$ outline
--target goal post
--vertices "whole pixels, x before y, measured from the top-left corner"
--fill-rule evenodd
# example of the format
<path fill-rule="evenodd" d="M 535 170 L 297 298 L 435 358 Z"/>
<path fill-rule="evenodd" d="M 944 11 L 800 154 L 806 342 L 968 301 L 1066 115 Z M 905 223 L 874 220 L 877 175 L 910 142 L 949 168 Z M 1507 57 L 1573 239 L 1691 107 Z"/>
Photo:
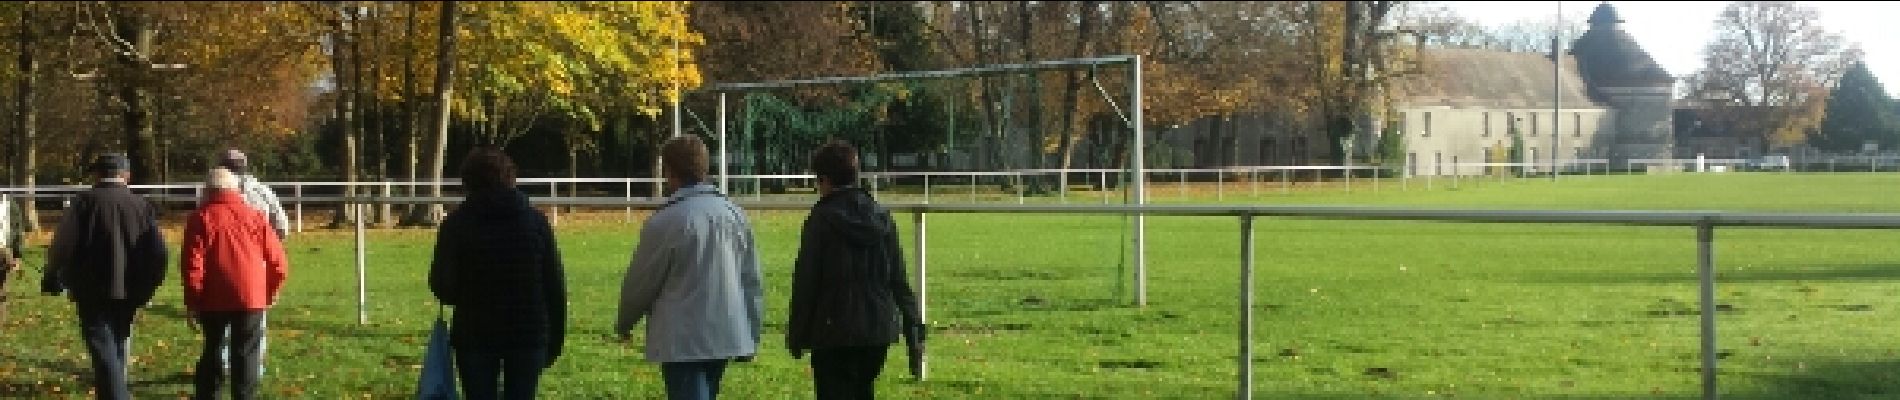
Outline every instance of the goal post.
<path fill-rule="evenodd" d="M 716 169 L 721 189 L 730 191 L 728 176 L 729 155 L 725 127 L 728 123 L 726 110 L 727 95 L 810 86 L 865 84 L 895 81 L 914 81 L 1026 74 L 1054 70 L 1093 69 L 1099 67 L 1126 67 L 1129 73 L 1128 92 L 1130 106 L 1123 118 L 1128 124 L 1132 133 L 1129 162 L 1131 197 L 1127 203 L 1137 206 L 1147 204 L 1145 168 L 1145 129 L 1143 115 L 1142 55 L 1115 55 L 1108 56 L 1050 60 L 1009 64 L 996 64 L 941 70 L 891 72 L 864 76 L 844 76 L 758 82 L 712 84 L 686 92 L 717 95 L 718 110 L 716 134 L 718 158 Z M 1136 305 L 1146 307 L 1145 215 L 1137 212 L 1133 217 L 1134 300 Z M 684 133 L 680 124 L 674 124 L 672 134 L 676 136 Z"/>

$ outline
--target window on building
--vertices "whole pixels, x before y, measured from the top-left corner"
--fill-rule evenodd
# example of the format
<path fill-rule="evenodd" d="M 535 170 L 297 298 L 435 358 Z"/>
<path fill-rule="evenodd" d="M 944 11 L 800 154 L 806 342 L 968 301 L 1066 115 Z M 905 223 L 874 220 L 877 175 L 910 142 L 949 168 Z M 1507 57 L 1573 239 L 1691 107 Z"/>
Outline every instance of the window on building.
<path fill-rule="evenodd" d="M 1416 152 L 1407 152 L 1406 166 L 1409 175 L 1417 176 L 1417 167 Z"/>
<path fill-rule="evenodd" d="M 1540 129 L 1539 118 L 1539 114 L 1532 112 L 1534 113 L 1530 113 L 1530 125 L 1529 136 L 1533 137 L 1537 136 Z"/>
<path fill-rule="evenodd" d="M 1489 137 L 1492 132 L 1491 114 L 1488 112 L 1483 112 L 1483 118 L 1482 137 Z"/>
<path fill-rule="evenodd" d="M 1430 112 L 1422 113 L 1423 122 L 1423 126 L 1422 137 L 1430 137 L 1432 132 L 1432 115 Z"/>
<path fill-rule="evenodd" d="M 1442 152 L 1434 151 L 1434 175 L 1443 175 L 1443 156 Z"/>
<path fill-rule="evenodd" d="M 1397 126 L 1397 131 L 1402 135 L 1408 132 L 1409 127 L 1408 122 L 1408 117 L 1409 113 L 1401 113 L 1398 115 Z"/>
<path fill-rule="evenodd" d="M 1581 137 L 1582 132 L 1581 131 L 1581 113 L 1573 113 L 1573 137 Z"/>
<path fill-rule="evenodd" d="M 1515 135 L 1522 134 L 1516 130 L 1518 130 L 1519 122 L 1514 112 L 1507 112 L 1506 121 L 1507 131 L 1506 133 L 1510 135 Z"/>

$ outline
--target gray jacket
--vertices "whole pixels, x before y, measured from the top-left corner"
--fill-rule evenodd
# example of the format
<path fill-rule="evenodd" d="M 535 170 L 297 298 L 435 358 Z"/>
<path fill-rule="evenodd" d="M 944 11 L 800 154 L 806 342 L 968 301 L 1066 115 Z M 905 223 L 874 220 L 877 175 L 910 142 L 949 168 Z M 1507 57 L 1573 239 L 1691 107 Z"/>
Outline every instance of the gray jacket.
<path fill-rule="evenodd" d="M 240 191 L 247 205 L 263 213 L 268 217 L 271 227 L 277 233 L 280 240 L 286 239 L 291 227 L 289 221 L 288 215 L 272 189 L 260 182 L 254 175 L 246 174 L 239 174 L 238 178 L 240 182 Z M 201 207 L 206 200 L 205 196 L 201 196 L 198 202 Z"/>
<path fill-rule="evenodd" d="M 646 358 L 654 362 L 674 362 L 751 357 L 757 352 L 761 328 L 763 300 L 757 247 L 744 212 L 710 185 L 700 184 L 679 189 L 644 225 L 623 284 L 615 333 L 624 336 L 644 317 L 651 316 L 646 329 Z"/>

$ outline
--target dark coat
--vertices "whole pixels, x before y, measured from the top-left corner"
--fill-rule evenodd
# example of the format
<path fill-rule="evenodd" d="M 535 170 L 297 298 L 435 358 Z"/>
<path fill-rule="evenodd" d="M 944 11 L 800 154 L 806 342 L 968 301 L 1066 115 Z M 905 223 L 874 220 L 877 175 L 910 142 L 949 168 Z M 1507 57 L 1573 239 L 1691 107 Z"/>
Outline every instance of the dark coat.
<path fill-rule="evenodd" d="M 139 306 L 146 305 L 165 278 L 168 256 L 167 248 L 157 222 L 155 206 L 133 192 L 123 183 L 101 182 L 89 191 L 76 196 L 62 218 L 48 254 L 48 267 L 41 288 L 50 293 L 70 289 L 72 301 L 125 300 Z"/>
<path fill-rule="evenodd" d="M 445 218 L 439 230 L 429 277 L 430 288 L 440 302 L 454 307 L 451 325 L 451 343 L 455 348 L 499 351 L 546 349 L 550 366 L 561 353 L 567 316 L 567 303 L 563 266 L 553 233 L 545 217 L 530 204 L 525 194 L 514 189 L 472 193 Z"/>
<path fill-rule="evenodd" d="M 895 223 L 887 210 L 877 204 L 869 193 L 858 187 L 843 187 L 828 193 L 814 206 L 804 224 L 794 274 L 787 342 L 796 356 L 804 350 L 838 347 L 887 345 L 896 341 L 903 329 L 921 325 L 917 300 L 906 278 L 906 269 Z"/>

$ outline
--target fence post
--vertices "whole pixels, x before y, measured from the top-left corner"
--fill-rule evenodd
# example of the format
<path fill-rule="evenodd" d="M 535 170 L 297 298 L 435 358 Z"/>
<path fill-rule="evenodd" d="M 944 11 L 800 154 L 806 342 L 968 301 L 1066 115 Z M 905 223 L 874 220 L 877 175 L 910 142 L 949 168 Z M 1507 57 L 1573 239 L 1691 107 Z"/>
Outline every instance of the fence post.
<path fill-rule="evenodd" d="M 916 257 L 916 293 L 918 310 L 920 321 L 928 330 L 927 303 L 927 236 L 926 211 L 919 210 L 914 216 L 915 220 L 916 242 L 914 246 L 914 250 Z M 928 369 L 926 360 L 919 360 L 920 366 L 918 380 L 926 379 Z"/>
<path fill-rule="evenodd" d="M 628 180 L 623 181 L 624 196 L 623 199 L 630 202 L 632 198 L 631 194 L 632 190 L 632 181 L 630 177 Z M 624 218 L 627 223 L 632 223 L 632 208 L 629 204 L 625 209 Z"/>
<path fill-rule="evenodd" d="M 1252 398 L 1251 383 L 1253 372 L 1251 363 L 1253 356 L 1251 340 L 1253 328 L 1253 306 L 1254 302 L 1253 283 L 1254 257 L 1253 232 L 1254 216 L 1250 213 L 1244 213 L 1240 216 L 1241 230 L 1241 276 L 1240 283 L 1241 309 L 1239 369 L 1240 369 L 1238 390 L 1240 399 L 1247 400 Z"/>
<path fill-rule="evenodd" d="M 549 205 L 549 212 L 550 216 L 549 221 L 551 226 L 558 226 L 560 218 L 560 206 L 556 205 Z M 558 183 L 550 180 L 549 185 L 549 198 L 558 198 Z"/>
<path fill-rule="evenodd" d="M 298 233 L 304 232 L 304 217 L 303 212 L 304 206 L 304 202 L 301 198 L 303 197 L 302 185 L 300 184 L 293 184 L 293 192 L 294 196 L 300 198 L 294 206 L 296 215 L 296 229 Z"/>
<path fill-rule="evenodd" d="M 1459 169 L 1459 165 L 1458 156 L 1454 155 L 1452 158 L 1452 162 L 1451 166 L 1453 179 L 1452 189 L 1458 189 L 1462 178 Z"/>
<path fill-rule="evenodd" d="M 1714 225 L 1706 219 L 1696 225 L 1698 252 L 1698 273 L 1700 281 L 1701 349 L 1701 375 L 1703 398 L 1710 400 L 1717 399 L 1716 382 L 1716 368 L 1717 358 L 1715 322 L 1715 301 L 1713 259 L 1712 249 Z"/>
<path fill-rule="evenodd" d="M 923 202 L 928 204 L 930 201 L 930 185 L 929 180 L 930 176 L 927 172 L 923 177 L 923 193 L 924 197 Z"/>
<path fill-rule="evenodd" d="M 970 190 L 969 191 L 970 195 L 971 203 L 977 203 L 978 201 L 977 193 L 978 187 L 977 176 L 975 172 L 972 172 L 970 176 L 969 185 Z"/>
<path fill-rule="evenodd" d="M 1290 194 L 1290 175 L 1287 169 L 1281 169 L 1282 191 L 1283 194 Z"/>
<path fill-rule="evenodd" d="M 359 201 L 350 205 L 355 215 L 355 257 L 356 271 L 358 280 L 359 324 L 364 325 L 368 324 L 366 288 L 366 242 L 364 226 L 364 207 Z"/>
<path fill-rule="evenodd" d="M 387 201 L 377 206 L 378 213 L 377 218 L 380 224 L 388 224 L 388 218 L 392 206 Z M 384 178 L 381 189 L 382 189 L 382 196 L 387 198 L 392 196 L 392 187 L 388 178 Z"/>

